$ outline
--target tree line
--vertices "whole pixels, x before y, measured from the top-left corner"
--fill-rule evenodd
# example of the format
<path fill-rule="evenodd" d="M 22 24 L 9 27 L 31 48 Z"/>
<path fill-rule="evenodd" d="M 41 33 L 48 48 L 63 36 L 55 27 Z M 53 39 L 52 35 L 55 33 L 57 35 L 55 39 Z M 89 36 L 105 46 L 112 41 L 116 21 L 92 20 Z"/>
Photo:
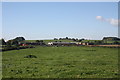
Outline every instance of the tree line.
<path fill-rule="evenodd" d="M 54 40 L 70 40 L 78 42 L 82 42 L 80 41 L 85 40 L 84 38 L 80 39 L 76 38 L 72 38 L 67 37 L 63 38 L 54 38 Z"/>

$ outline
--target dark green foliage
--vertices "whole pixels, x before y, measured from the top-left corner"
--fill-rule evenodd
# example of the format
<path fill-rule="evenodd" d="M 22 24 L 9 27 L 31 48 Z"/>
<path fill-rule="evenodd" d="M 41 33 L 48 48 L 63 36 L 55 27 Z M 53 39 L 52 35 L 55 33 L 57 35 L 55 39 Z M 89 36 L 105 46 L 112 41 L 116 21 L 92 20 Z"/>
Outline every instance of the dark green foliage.
<path fill-rule="evenodd" d="M 43 40 L 36 40 L 37 43 L 43 43 Z"/>
<path fill-rule="evenodd" d="M 11 47 L 12 45 L 12 40 L 8 40 L 6 43 L 7 48 L 8 47 Z"/>
<path fill-rule="evenodd" d="M 18 40 L 14 39 L 12 40 L 10 40 L 6 42 L 6 45 L 11 47 L 12 45 L 19 46 L 19 44 Z"/>
<path fill-rule="evenodd" d="M 99 45 L 103 44 L 103 41 L 94 41 L 93 44 L 95 45 Z"/>
<path fill-rule="evenodd" d="M 120 40 L 120 38 L 114 37 L 104 37 L 103 40 L 113 41 L 117 41 Z"/>
<path fill-rule="evenodd" d="M 19 41 L 17 39 L 13 39 L 12 41 L 12 45 L 19 46 Z"/>
<path fill-rule="evenodd" d="M 114 44 L 119 44 L 119 42 L 117 41 L 115 41 Z"/>
<path fill-rule="evenodd" d="M 38 43 L 41 41 L 37 40 L 35 41 Z"/>
<path fill-rule="evenodd" d="M 22 46 L 10 45 L 5 45 L 7 46 L 3 47 L 2 51 L 6 51 L 15 50 L 25 49 L 30 48 L 34 48 L 36 47 L 29 45 L 31 46 Z"/>
<path fill-rule="evenodd" d="M 77 43 L 78 42 L 80 42 L 86 39 L 78 39 Z"/>
<path fill-rule="evenodd" d="M 27 55 L 29 56 L 25 56 L 24 58 L 38 58 L 34 55 Z"/>
<path fill-rule="evenodd" d="M 40 42 L 43 42 L 43 40 L 40 40 Z"/>
<path fill-rule="evenodd" d="M 17 42 L 23 41 L 26 39 L 23 37 L 16 37 L 15 40 L 19 41 Z"/>
<path fill-rule="evenodd" d="M 6 43 L 4 39 L 2 38 L 0 41 L 0 45 L 6 45 Z"/>
<path fill-rule="evenodd" d="M 71 39 L 74 41 L 76 41 L 76 39 L 74 38 Z"/>
<path fill-rule="evenodd" d="M 20 49 L 19 48 L 20 45 L 19 44 L 20 42 L 26 40 L 22 37 L 16 37 L 15 39 L 9 40 L 5 43 L 4 43 L 4 41 L 2 42 L 7 45 L 6 46 L 6 47 L 3 48 L 3 51 L 10 50 Z"/>
<path fill-rule="evenodd" d="M 59 40 L 56 38 L 54 38 L 54 40 Z"/>
<path fill-rule="evenodd" d="M 5 43 L 7 44 L 5 45 L 10 46 L 12 45 L 19 46 L 19 42 L 26 40 L 23 38 L 25 37 L 16 37 L 15 39 L 9 40 Z"/>
<path fill-rule="evenodd" d="M 19 48 L 15 46 L 9 46 L 11 45 L 5 47 L 1 50 L 4 51 L 14 50 L 18 50 Z"/>
<path fill-rule="evenodd" d="M 69 39 L 67 36 L 66 39 Z"/>

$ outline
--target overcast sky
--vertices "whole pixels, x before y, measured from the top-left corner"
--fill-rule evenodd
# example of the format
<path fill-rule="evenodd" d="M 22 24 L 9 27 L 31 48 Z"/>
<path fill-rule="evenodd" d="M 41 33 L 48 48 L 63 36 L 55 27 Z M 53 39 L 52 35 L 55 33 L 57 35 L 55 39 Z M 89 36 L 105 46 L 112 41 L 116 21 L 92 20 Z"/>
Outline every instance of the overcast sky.
<path fill-rule="evenodd" d="M 10 39 L 14 38 L 18 36 L 22 36 L 26 39 L 34 40 L 39 39 L 48 39 L 64 37 L 78 38 L 97 39 L 102 39 L 103 37 L 112 36 L 118 36 L 118 3 L 116 2 L 3 2 L 2 5 L 2 21 L 3 31 L 2 29 L 3 34 L 3 38 L 7 40 Z"/>

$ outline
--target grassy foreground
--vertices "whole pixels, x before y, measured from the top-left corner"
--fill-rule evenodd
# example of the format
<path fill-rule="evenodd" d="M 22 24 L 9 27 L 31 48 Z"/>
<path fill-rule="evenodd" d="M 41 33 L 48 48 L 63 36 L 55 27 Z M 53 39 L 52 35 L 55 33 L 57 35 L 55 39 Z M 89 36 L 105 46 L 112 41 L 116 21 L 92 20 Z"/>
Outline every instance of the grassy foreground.
<path fill-rule="evenodd" d="M 35 47 L 37 48 L 28 49 L 16 50 L 3 52 L 2 55 L 3 63 L 2 61 L 3 73 L 3 78 L 114 78 L 118 77 L 118 49 L 116 48 L 109 48 L 91 47 Z M 37 56 L 37 58 L 25 58 L 23 57 L 31 54 Z"/>

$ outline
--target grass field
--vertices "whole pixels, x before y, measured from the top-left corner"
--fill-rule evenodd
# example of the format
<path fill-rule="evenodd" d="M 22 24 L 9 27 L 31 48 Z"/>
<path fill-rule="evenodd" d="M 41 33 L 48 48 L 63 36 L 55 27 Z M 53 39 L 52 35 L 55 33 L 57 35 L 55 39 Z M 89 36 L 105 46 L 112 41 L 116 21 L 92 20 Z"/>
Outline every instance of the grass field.
<path fill-rule="evenodd" d="M 93 47 L 86 47 L 83 46 L 79 47 L 38 47 L 30 49 L 26 49 L 9 51 L 3 52 L 2 55 L 3 63 L 2 61 L 3 73 L 3 78 L 114 78 L 118 77 L 118 49 L 116 48 L 111 48 Z M 37 58 L 25 58 L 23 57 L 31 54 L 37 56 Z"/>
<path fill-rule="evenodd" d="M 42 40 L 47 44 L 49 42 L 61 41 L 64 42 L 76 42 L 72 40 Z M 85 42 L 90 42 L 94 43 L 96 41 L 103 41 L 101 40 L 82 40 L 84 41 L 80 41 L 84 43 Z M 36 42 L 36 40 L 24 40 L 27 42 Z M 115 41 L 105 41 L 105 43 L 114 43 Z M 120 41 L 116 41 L 118 42 L 120 43 Z"/>
<path fill-rule="evenodd" d="M 42 40 L 47 44 L 49 42 L 61 41 L 64 42 L 75 42 L 72 40 Z M 27 42 L 36 42 L 36 40 L 24 40 Z"/>

